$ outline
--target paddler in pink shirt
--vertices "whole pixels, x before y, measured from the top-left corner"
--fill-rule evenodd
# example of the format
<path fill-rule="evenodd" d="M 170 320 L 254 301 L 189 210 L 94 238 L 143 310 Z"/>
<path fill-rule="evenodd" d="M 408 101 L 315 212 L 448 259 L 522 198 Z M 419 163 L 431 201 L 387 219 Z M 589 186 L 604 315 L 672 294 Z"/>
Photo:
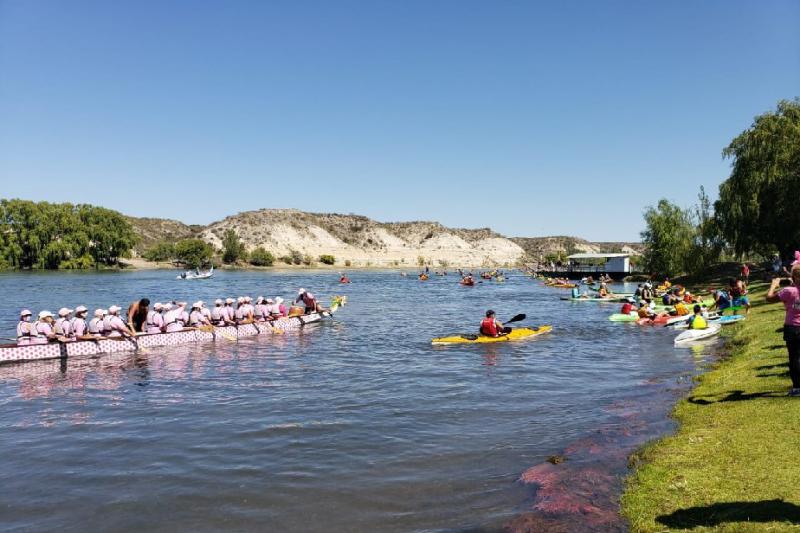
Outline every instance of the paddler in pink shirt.
<path fill-rule="evenodd" d="M 160 302 L 154 303 L 153 309 L 149 310 L 146 318 L 145 329 L 146 333 L 161 333 L 164 329 L 164 320 L 161 312 L 164 307 Z"/>
<path fill-rule="evenodd" d="M 53 328 L 54 324 L 53 316 L 51 312 L 45 310 L 40 312 L 38 316 L 38 320 L 34 323 L 33 328 L 37 335 L 37 336 L 31 338 L 31 344 L 47 344 L 50 340 L 54 340 L 56 336 Z"/>
<path fill-rule="evenodd" d="M 216 326 L 224 326 L 228 324 L 227 319 L 227 313 L 225 309 L 223 299 L 215 299 L 215 307 L 211 311 L 211 323 Z"/>
<path fill-rule="evenodd" d="M 134 332 L 127 326 L 119 314 L 121 307 L 113 305 L 108 310 L 108 315 L 105 319 L 104 324 L 106 332 L 109 337 L 118 337 L 123 336 L 127 337 L 134 336 Z"/>
<path fill-rule="evenodd" d="M 17 327 L 17 345 L 28 345 L 32 344 L 31 341 L 35 334 L 31 320 L 32 312 L 27 309 L 23 309 L 20 313 L 20 318 Z"/>
<path fill-rule="evenodd" d="M 87 328 L 89 334 L 95 337 L 103 337 L 105 333 L 105 323 L 104 319 L 108 312 L 104 309 L 96 309 L 94 313 L 94 317 L 90 320 Z"/>
<path fill-rule="evenodd" d="M 225 308 L 225 318 L 228 323 L 232 325 L 235 324 L 235 311 L 233 305 L 235 301 L 233 298 L 227 298 L 225 302 L 226 303 Z"/>
<path fill-rule="evenodd" d="M 184 308 L 176 304 L 174 307 L 170 304 L 166 304 L 164 307 L 166 311 L 164 318 L 166 328 L 166 332 L 175 332 L 182 331 L 184 328 L 186 323 L 183 318 Z"/>
<path fill-rule="evenodd" d="M 61 308 L 58 312 L 59 318 L 55 321 L 54 328 L 56 334 L 65 337 L 70 337 L 72 333 L 71 328 L 71 318 L 70 316 L 73 311 L 72 309 L 65 308 Z"/>
<path fill-rule="evenodd" d="M 76 307 L 75 312 L 75 316 L 72 320 L 71 325 L 71 332 L 74 338 L 80 339 L 87 336 L 87 323 L 85 319 L 88 309 L 84 306 L 81 305 Z"/>
<path fill-rule="evenodd" d="M 189 316 L 189 325 L 192 327 L 200 327 L 210 325 L 210 324 L 202 312 L 202 302 L 195 302 L 192 306 L 192 310 Z"/>

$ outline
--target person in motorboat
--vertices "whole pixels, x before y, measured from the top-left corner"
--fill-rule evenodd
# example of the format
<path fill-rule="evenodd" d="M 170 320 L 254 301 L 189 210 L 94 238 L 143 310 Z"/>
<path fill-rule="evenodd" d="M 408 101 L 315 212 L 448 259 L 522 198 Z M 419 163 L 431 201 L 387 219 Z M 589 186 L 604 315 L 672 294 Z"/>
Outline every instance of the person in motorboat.
<path fill-rule="evenodd" d="M 148 311 L 144 329 L 146 333 L 159 333 L 164 331 L 165 322 L 162 314 L 164 307 L 160 302 L 154 303 L 153 309 L 149 310 Z"/>
<path fill-rule="evenodd" d="M 72 333 L 71 322 L 71 318 L 70 316 L 74 310 L 64 307 L 58 310 L 58 314 L 59 318 L 55 320 L 54 326 L 54 330 L 57 335 L 64 337 L 70 337 Z"/>
<path fill-rule="evenodd" d="M 127 313 L 127 324 L 129 329 L 134 332 L 144 332 L 149 310 L 150 300 L 147 298 L 143 298 L 138 301 L 131 303 L 128 308 Z"/>
<path fill-rule="evenodd" d="M 702 314 L 702 307 L 699 305 L 695 305 L 693 309 L 694 314 L 689 320 L 689 329 L 707 329 L 708 325 L 705 319 Z"/>
<path fill-rule="evenodd" d="M 484 318 L 481 323 L 479 330 L 481 335 L 492 337 L 498 337 L 509 334 L 512 330 L 511 327 L 504 326 L 500 321 L 496 319 L 496 313 L 492 310 L 487 310 Z"/>

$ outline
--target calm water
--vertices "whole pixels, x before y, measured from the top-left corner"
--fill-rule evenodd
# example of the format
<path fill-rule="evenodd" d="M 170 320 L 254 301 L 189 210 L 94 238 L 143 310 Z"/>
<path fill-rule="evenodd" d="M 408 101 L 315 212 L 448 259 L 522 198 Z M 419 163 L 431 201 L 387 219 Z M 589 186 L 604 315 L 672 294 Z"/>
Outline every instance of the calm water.
<path fill-rule="evenodd" d="M 617 306 L 559 301 L 566 292 L 547 288 L 519 275 L 502 284 L 485 282 L 473 288 L 460 287 L 454 275 L 423 282 L 386 272 L 353 272 L 351 285 L 339 285 L 334 273 L 219 273 L 207 281 L 176 281 L 172 270 L 128 273 L 0 274 L 0 331 L 11 337 L 20 307 L 55 310 L 62 305 L 123 306 L 144 295 L 160 301 L 242 295 L 291 297 L 301 285 L 327 300 L 334 294 L 347 294 L 350 303 L 333 320 L 282 336 L 205 344 L 88 359 L 0 366 L 0 448 L 4 451 L 0 476 L 0 529 L 105 530 L 437 531 L 496 530 L 530 509 L 538 488 L 518 481 L 522 473 L 552 454 L 573 449 L 600 431 L 614 431 L 628 415 L 624 409 L 665 413 L 676 386 L 697 363 L 691 351 L 673 349 L 670 331 L 608 322 L 606 318 Z M 553 333 L 526 342 L 479 346 L 430 347 L 432 336 L 473 331 L 488 306 L 501 318 L 527 312 L 529 325 L 553 324 Z"/>

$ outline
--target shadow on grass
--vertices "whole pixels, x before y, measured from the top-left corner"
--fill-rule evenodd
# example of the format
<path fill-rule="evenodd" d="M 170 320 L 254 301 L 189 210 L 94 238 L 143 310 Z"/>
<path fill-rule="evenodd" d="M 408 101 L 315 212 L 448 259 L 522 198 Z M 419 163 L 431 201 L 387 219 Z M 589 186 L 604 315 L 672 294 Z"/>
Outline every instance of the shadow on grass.
<path fill-rule="evenodd" d="M 790 373 L 787 369 L 787 371 L 776 373 L 766 373 L 756 374 L 756 377 L 764 378 L 775 377 L 790 377 Z"/>
<path fill-rule="evenodd" d="M 716 503 L 708 506 L 694 507 L 678 510 L 668 515 L 657 516 L 656 521 L 670 528 L 689 528 L 702 526 L 713 527 L 726 522 L 781 522 L 795 524 L 800 524 L 800 506 L 777 499 L 752 502 L 734 502 Z"/>
<path fill-rule="evenodd" d="M 741 390 L 735 390 L 730 392 L 722 398 L 710 400 L 700 397 L 690 396 L 687 400 L 691 403 L 698 405 L 707 405 L 715 403 L 723 402 L 746 401 L 761 398 L 776 398 L 785 395 L 785 392 L 782 394 L 778 392 L 771 391 L 754 393 L 746 393 Z"/>
<path fill-rule="evenodd" d="M 770 365 L 763 365 L 755 367 L 756 370 L 762 370 L 773 369 L 783 367 L 787 367 L 788 369 L 788 362 L 786 363 L 781 363 Z"/>

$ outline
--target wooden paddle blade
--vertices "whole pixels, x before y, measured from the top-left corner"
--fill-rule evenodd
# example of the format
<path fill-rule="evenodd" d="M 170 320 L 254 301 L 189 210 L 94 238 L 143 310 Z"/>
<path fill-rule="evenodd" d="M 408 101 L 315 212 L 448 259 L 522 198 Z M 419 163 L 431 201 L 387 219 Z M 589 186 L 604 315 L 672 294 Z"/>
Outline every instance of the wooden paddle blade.
<path fill-rule="evenodd" d="M 526 318 L 526 314 L 518 314 L 513 317 L 505 322 L 506 324 L 509 323 L 521 321 L 525 319 Z"/>

